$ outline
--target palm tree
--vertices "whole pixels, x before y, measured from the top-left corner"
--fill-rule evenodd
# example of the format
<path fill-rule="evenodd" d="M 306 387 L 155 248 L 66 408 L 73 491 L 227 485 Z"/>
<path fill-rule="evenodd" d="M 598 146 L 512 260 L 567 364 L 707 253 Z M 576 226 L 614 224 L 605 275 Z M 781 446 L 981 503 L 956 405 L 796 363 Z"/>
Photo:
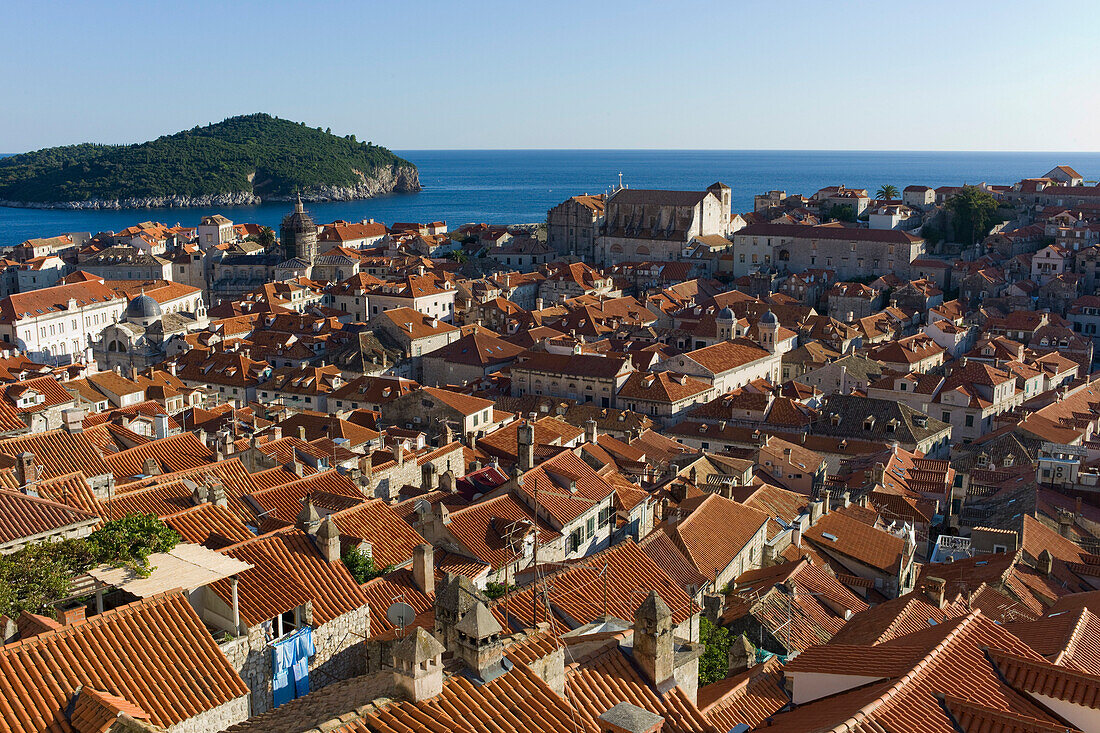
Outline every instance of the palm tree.
<path fill-rule="evenodd" d="M 880 200 L 896 200 L 899 194 L 897 187 L 893 185 L 888 184 L 880 187 L 875 196 Z"/>

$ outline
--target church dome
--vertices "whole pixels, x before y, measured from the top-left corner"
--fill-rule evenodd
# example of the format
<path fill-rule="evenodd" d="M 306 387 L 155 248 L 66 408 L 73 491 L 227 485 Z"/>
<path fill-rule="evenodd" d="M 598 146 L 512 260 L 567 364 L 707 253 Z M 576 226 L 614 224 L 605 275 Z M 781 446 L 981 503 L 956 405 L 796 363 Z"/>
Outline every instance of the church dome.
<path fill-rule="evenodd" d="M 760 325 L 774 326 L 778 324 L 778 319 L 770 309 L 761 315 L 759 321 Z"/>
<path fill-rule="evenodd" d="M 142 293 L 141 295 L 131 300 L 126 309 L 125 316 L 128 321 L 148 322 L 156 319 L 162 317 L 162 310 L 160 304 L 153 298 Z"/>
<path fill-rule="evenodd" d="M 726 321 L 731 322 L 736 320 L 735 315 L 731 308 L 727 306 L 721 310 L 717 316 L 717 321 Z"/>

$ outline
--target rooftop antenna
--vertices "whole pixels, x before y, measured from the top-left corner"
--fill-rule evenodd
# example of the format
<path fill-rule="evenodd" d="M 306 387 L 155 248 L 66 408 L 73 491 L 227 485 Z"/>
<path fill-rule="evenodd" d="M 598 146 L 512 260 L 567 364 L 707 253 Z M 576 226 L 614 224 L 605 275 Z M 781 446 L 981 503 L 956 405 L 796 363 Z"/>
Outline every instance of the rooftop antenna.
<path fill-rule="evenodd" d="M 399 636 L 403 636 L 404 629 L 414 622 L 416 614 L 412 606 L 404 602 L 399 601 L 391 604 L 386 613 L 387 620 L 399 629 Z"/>

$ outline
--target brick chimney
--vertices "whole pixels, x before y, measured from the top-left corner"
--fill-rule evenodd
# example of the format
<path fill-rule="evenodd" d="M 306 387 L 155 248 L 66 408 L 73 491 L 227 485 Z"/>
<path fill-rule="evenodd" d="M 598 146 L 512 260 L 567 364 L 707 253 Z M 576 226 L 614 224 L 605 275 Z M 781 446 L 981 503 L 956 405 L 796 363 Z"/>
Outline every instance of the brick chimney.
<path fill-rule="evenodd" d="M 945 591 L 946 583 L 944 579 L 936 577 L 929 577 L 925 584 L 925 591 L 936 607 L 942 609 L 945 604 Z"/>
<path fill-rule="evenodd" d="M 83 604 L 68 608 L 61 608 L 57 609 L 57 621 L 62 625 L 67 626 L 82 622 L 86 617 L 86 608 Z"/>
<path fill-rule="evenodd" d="M 25 488 L 37 482 L 38 474 L 38 469 L 35 462 L 35 454 L 26 450 L 18 455 L 15 467 L 16 478 L 20 487 Z"/>
<path fill-rule="evenodd" d="M 425 594 L 430 596 L 435 594 L 434 551 L 432 545 L 425 543 L 416 546 L 414 549 L 412 569 L 415 585 Z"/>

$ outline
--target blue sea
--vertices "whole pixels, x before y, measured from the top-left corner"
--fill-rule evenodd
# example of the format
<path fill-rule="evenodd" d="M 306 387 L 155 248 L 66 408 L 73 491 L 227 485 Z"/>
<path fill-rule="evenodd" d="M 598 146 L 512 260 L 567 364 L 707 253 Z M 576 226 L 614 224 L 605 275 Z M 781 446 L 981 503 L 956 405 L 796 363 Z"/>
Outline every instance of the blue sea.
<path fill-rule="evenodd" d="M 371 218 L 384 223 L 445 220 L 452 228 L 471 221 L 504 224 L 544 221 L 548 209 L 572 195 L 605 192 L 619 180 L 631 187 L 699 190 L 719 180 L 732 187 L 734 208 L 738 211 L 751 211 L 753 195 L 775 188 L 809 195 L 823 186 L 841 184 L 873 191 L 883 184 L 940 186 L 983 182 L 1009 184 L 1025 177 L 1040 176 L 1056 165 L 1069 164 L 1089 179 L 1100 178 L 1100 153 L 793 151 L 524 150 L 494 151 L 447 151 L 410 150 L 394 151 L 418 165 L 423 190 L 415 194 L 400 194 L 359 201 L 309 204 L 308 209 L 320 224 L 339 219 L 355 221 Z M 237 222 L 255 222 L 276 228 L 288 208 L 287 203 L 242 207 L 92 211 L 33 210 L 0 207 L 0 246 L 11 246 L 32 237 L 42 237 L 70 231 L 117 231 L 138 221 L 151 220 L 194 227 L 205 214 L 221 213 Z"/>

